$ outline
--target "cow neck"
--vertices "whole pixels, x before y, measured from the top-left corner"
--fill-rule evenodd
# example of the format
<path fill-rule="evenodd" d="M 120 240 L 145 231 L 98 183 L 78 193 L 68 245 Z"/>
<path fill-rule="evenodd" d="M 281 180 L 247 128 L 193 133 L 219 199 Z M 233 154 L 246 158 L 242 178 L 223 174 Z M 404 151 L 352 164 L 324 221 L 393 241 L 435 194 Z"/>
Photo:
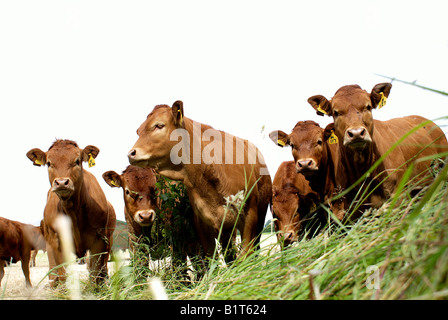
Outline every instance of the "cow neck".
<path fill-rule="evenodd" d="M 332 192 L 332 190 L 335 184 L 335 169 L 334 164 L 332 160 L 332 154 L 328 143 L 325 143 L 325 153 L 323 157 L 325 160 L 321 162 L 320 167 L 315 177 L 309 180 L 308 179 L 311 189 L 319 194 L 320 201 L 324 201 L 326 195 Z"/>
<path fill-rule="evenodd" d="M 348 172 L 347 177 L 349 181 L 347 187 L 351 185 L 356 182 L 359 178 L 367 172 L 377 159 L 377 150 L 375 142 L 373 142 L 361 152 L 354 152 L 345 147 L 341 145 L 339 149 L 341 156 L 341 161 L 345 168 L 346 172 Z"/>
<path fill-rule="evenodd" d="M 203 163 L 202 158 L 202 152 L 204 147 L 202 141 L 202 136 L 204 131 L 208 129 L 216 130 L 211 127 L 198 122 L 196 123 L 200 126 L 201 130 L 196 132 L 193 129 L 193 120 L 188 118 L 184 118 L 185 124 L 185 129 L 188 133 L 190 137 L 190 164 L 183 164 L 180 168 L 176 168 L 170 172 L 173 178 L 167 175 L 166 176 L 174 180 L 181 181 L 185 186 L 189 188 L 193 188 L 204 182 L 203 176 L 212 174 L 212 176 L 216 174 L 219 166 L 207 164 Z M 201 163 L 194 163 L 193 152 L 200 152 L 201 156 Z M 201 146 L 199 150 L 195 150 L 195 146 L 197 148 L 195 141 L 201 141 Z M 198 176 L 198 172 L 203 173 Z"/>

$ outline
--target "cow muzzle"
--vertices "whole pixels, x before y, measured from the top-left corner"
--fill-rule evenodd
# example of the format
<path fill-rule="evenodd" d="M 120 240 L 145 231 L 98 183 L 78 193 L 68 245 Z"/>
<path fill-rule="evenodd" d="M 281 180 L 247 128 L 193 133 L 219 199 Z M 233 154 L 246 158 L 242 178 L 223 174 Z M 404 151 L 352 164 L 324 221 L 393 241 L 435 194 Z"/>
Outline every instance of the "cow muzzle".
<path fill-rule="evenodd" d="M 63 199 L 67 199 L 71 197 L 74 192 L 74 185 L 71 179 L 69 178 L 58 178 L 53 181 L 52 187 L 52 191 L 60 198 Z"/>
<path fill-rule="evenodd" d="M 135 166 L 142 167 L 146 167 L 148 166 L 148 162 L 150 158 L 149 156 L 143 154 L 143 152 L 138 148 L 133 148 L 128 154 L 128 159 L 130 164 Z"/>
<path fill-rule="evenodd" d="M 310 158 L 305 158 L 307 159 L 299 159 L 296 163 L 296 169 L 297 173 L 300 173 L 304 175 L 311 175 L 317 171 L 319 169 L 315 160 Z"/>
<path fill-rule="evenodd" d="M 145 227 L 151 226 L 155 219 L 155 216 L 156 214 L 154 210 L 150 209 L 151 210 L 143 210 L 137 211 L 134 215 L 134 219 L 140 226 Z"/>
<path fill-rule="evenodd" d="M 359 149 L 363 149 L 369 145 L 372 142 L 371 137 L 369 133 L 365 127 L 359 127 L 357 128 L 350 128 L 346 130 L 344 137 L 344 146 L 346 146 L 352 149 L 359 150 Z"/>
<path fill-rule="evenodd" d="M 283 233 L 282 234 L 282 238 L 284 247 L 286 247 L 290 245 L 298 240 L 298 236 L 296 232 L 293 230 L 288 230 Z"/>

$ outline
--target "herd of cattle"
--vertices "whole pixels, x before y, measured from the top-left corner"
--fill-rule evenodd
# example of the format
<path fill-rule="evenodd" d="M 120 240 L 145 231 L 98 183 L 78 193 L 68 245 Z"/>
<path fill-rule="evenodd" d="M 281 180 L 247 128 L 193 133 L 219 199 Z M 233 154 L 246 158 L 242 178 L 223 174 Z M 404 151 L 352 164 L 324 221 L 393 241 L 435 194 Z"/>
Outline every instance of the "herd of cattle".
<path fill-rule="evenodd" d="M 251 143 L 200 123 L 199 133 L 194 127 L 194 121 L 184 116 L 183 103 L 177 100 L 172 106 L 157 105 L 137 131 L 139 138 L 128 154 L 130 165 L 121 175 L 113 171 L 104 172 L 103 177 L 109 186 L 123 189 L 126 217 L 130 238 L 137 239 L 154 221 L 162 200 L 156 196 L 157 174 L 185 184 L 193 214 L 191 220 L 205 256 L 210 256 L 214 253 L 218 234 L 223 248 L 234 241 L 237 229 L 241 236 L 240 258 L 259 248 L 259 237 L 263 228 L 267 209 L 270 204 L 279 240 L 287 245 L 297 240 L 307 229 L 307 234 L 315 234 L 328 220 L 328 211 L 342 222 L 354 221 L 368 208 L 377 208 L 393 195 L 404 174 L 410 167 L 415 193 L 432 181 L 431 168 L 432 160 L 442 157 L 448 150 L 448 143 L 443 131 L 431 121 L 418 116 L 410 116 L 384 121 L 373 120 L 372 109 L 383 107 L 391 89 L 390 82 L 375 85 L 370 94 L 356 85 L 344 86 L 337 91 L 330 101 L 320 95 L 309 98 L 308 102 L 319 115 L 332 117 L 334 122 L 322 128 L 315 121 L 299 121 L 289 135 L 281 130 L 271 132 L 270 137 L 279 147 L 291 146 L 294 160 L 282 162 L 272 182 L 262 157 L 255 162 L 235 160 L 238 152 L 244 151 L 244 159 L 248 159 Z M 100 150 L 95 146 L 79 147 L 76 142 L 69 140 L 56 140 L 46 152 L 36 148 L 29 151 L 27 156 L 35 166 L 47 166 L 50 184 L 41 227 L 35 227 L 0 217 L 0 285 L 6 263 L 21 261 L 27 285 L 31 286 L 29 271 L 30 251 L 44 249 L 48 252 L 50 270 L 63 264 L 64 258 L 56 221 L 61 214 L 71 218 L 73 239 L 76 257 L 83 258 L 89 250 L 88 268 L 92 279 L 101 283 L 107 276 L 107 266 L 116 220 L 115 212 L 95 177 L 82 167 L 84 162 L 93 166 Z M 203 161 L 195 161 L 197 141 L 206 131 L 233 143 L 222 145 L 222 153 L 233 158 L 231 162 L 207 163 Z M 181 128 L 188 133 L 183 142 L 189 162 L 172 161 L 172 151 L 179 142 L 171 140 L 172 132 Z M 51 284 L 55 285 L 65 279 L 65 269 L 60 267 L 49 275 Z M 203 152 L 212 141 L 202 139 L 199 152 Z M 395 145 L 405 134 L 409 134 L 400 144 Z M 343 192 L 345 196 L 334 198 Z M 365 195 L 360 202 L 359 194 Z"/>

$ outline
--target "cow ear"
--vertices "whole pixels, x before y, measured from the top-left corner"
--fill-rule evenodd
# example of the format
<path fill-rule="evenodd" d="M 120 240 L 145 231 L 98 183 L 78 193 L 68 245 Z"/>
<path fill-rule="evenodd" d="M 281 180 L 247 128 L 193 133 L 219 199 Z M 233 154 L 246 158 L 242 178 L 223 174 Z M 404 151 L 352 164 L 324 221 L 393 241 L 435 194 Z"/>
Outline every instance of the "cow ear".
<path fill-rule="evenodd" d="M 378 107 L 379 108 L 383 107 L 386 103 L 386 100 L 389 96 L 392 85 L 391 83 L 380 83 L 376 85 L 375 85 L 372 90 L 370 96 L 371 101 L 372 103 L 372 107 L 374 108 Z"/>
<path fill-rule="evenodd" d="M 289 135 L 280 130 L 276 131 L 272 131 L 269 135 L 270 139 L 276 144 L 281 147 L 285 147 L 286 145 L 290 145 Z"/>
<path fill-rule="evenodd" d="M 329 123 L 325 128 L 323 133 L 323 137 L 324 141 L 327 141 L 334 132 L 334 123 Z"/>
<path fill-rule="evenodd" d="M 307 100 L 310 105 L 316 110 L 317 115 L 323 116 L 324 114 L 330 116 L 332 116 L 331 104 L 330 103 L 324 96 L 320 95 L 316 95 L 311 97 Z"/>
<path fill-rule="evenodd" d="M 183 102 L 179 100 L 175 102 L 174 103 L 172 107 L 172 113 L 174 117 L 175 121 L 175 125 L 178 127 L 182 127 L 183 125 L 184 112 L 183 109 Z"/>
<path fill-rule="evenodd" d="M 108 171 L 104 173 L 103 174 L 102 176 L 106 183 L 111 187 L 115 187 L 119 188 L 122 187 L 122 183 L 121 176 L 117 173 L 114 171 Z"/>
<path fill-rule="evenodd" d="M 46 161 L 46 153 L 41 150 L 37 148 L 34 148 L 27 152 L 27 156 L 33 163 L 33 165 L 38 166 L 40 166 L 45 165 Z"/>
<path fill-rule="evenodd" d="M 95 165 L 95 161 L 94 160 L 98 155 L 100 151 L 97 147 L 90 145 L 86 147 L 85 147 L 82 152 L 82 158 L 83 162 L 88 162 L 90 168 L 91 167 Z"/>

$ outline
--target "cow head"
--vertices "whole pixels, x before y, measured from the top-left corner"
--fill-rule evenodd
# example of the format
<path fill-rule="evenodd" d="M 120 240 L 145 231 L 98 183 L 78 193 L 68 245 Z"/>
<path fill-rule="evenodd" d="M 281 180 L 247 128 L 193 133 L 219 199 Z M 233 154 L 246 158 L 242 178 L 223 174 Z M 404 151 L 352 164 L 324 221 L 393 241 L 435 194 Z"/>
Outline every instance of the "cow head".
<path fill-rule="evenodd" d="M 47 165 L 49 180 L 51 185 L 51 189 L 61 200 L 67 200 L 79 189 L 83 182 L 83 162 L 89 162 L 89 165 L 94 165 L 94 160 L 99 153 L 99 149 L 94 146 L 88 146 L 84 149 L 80 149 L 75 141 L 67 140 L 56 140 L 46 153 L 36 147 L 27 153 L 27 157 L 37 166 Z"/>
<path fill-rule="evenodd" d="M 158 208 L 155 190 L 156 179 L 153 170 L 149 168 L 141 168 L 133 166 L 128 166 L 124 172 L 120 175 L 113 171 L 108 171 L 103 174 L 103 178 L 108 185 L 112 187 L 122 188 L 123 192 L 126 211 L 130 219 L 131 219 L 142 227 L 146 227 L 151 226 L 154 221 L 156 213 L 156 209 Z"/>
<path fill-rule="evenodd" d="M 306 177 L 314 176 L 321 167 L 322 161 L 326 156 L 327 150 L 324 145 L 324 144 L 331 134 L 332 127 L 328 126 L 324 131 L 315 121 L 299 121 L 293 129 L 292 133 L 289 135 L 280 130 L 271 132 L 270 137 L 275 143 L 281 147 L 287 146 L 291 146 L 297 172 L 302 174 Z"/>
<path fill-rule="evenodd" d="M 279 241 L 283 241 L 284 246 L 287 246 L 297 241 L 309 214 L 315 211 L 318 200 L 317 196 L 314 192 L 304 195 L 299 194 L 297 189 L 292 186 L 291 187 L 279 190 L 273 187 L 273 193 L 272 208 L 275 228 L 278 232 L 277 236 Z"/>
<path fill-rule="evenodd" d="M 158 105 L 153 110 L 137 131 L 139 138 L 132 149 L 128 154 L 130 164 L 141 167 L 147 167 L 160 168 L 171 164 L 170 154 L 172 149 L 179 142 L 170 140 L 171 133 L 177 129 L 184 128 L 184 122 L 183 105 L 182 101 L 176 101 L 171 108 L 166 105 Z"/>
<path fill-rule="evenodd" d="M 308 101 L 316 111 L 318 115 L 327 115 L 333 117 L 336 135 L 343 146 L 359 153 L 370 146 L 372 142 L 374 125 L 372 113 L 372 109 L 383 106 L 390 92 L 392 84 L 388 83 L 381 83 L 374 86 L 370 94 L 356 85 L 352 85 L 341 87 L 335 94 L 333 98 L 329 101 L 322 95 L 311 96 Z"/>

